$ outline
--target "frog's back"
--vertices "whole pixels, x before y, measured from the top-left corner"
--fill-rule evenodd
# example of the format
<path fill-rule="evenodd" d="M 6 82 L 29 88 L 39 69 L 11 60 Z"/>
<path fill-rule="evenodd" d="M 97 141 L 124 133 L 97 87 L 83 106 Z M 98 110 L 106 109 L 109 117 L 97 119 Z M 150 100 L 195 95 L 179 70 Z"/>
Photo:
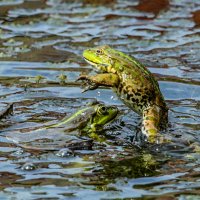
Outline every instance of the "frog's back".
<path fill-rule="evenodd" d="M 110 51 L 108 51 L 114 62 L 114 67 L 120 79 L 120 83 L 116 89 L 117 94 L 122 98 L 127 105 L 135 111 L 140 114 L 144 109 L 152 104 L 157 105 L 162 108 L 166 108 L 166 104 L 165 103 L 164 98 L 160 90 L 158 83 L 154 78 L 150 71 L 142 64 L 136 59 L 123 53 L 118 51 L 112 52 L 112 48 Z"/>

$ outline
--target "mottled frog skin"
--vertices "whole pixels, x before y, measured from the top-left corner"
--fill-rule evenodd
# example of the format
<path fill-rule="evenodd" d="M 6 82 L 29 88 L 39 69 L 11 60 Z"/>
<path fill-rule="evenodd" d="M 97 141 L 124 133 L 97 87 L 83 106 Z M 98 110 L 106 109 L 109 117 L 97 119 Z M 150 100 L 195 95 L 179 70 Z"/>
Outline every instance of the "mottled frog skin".
<path fill-rule="evenodd" d="M 113 49 L 106 45 L 88 49 L 83 52 L 83 56 L 86 61 L 97 68 L 102 73 L 92 76 L 83 75 L 78 78 L 78 80 L 83 80 L 88 83 L 86 90 L 96 89 L 99 86 L 107 86 L 112 87 L 121 100 L 130 108 L 137 113 L 142 116 L 142 133 L 146 135 L 149 142 L 156 142 L 160 136 L 159 131 L 161 129 L 161 125 L 167 123 L 168 108 L 167 107 L 163 96 L 160 90 L 158 83 L 154 77 L 148 69 L 136 59 L 121 52 Z"/>

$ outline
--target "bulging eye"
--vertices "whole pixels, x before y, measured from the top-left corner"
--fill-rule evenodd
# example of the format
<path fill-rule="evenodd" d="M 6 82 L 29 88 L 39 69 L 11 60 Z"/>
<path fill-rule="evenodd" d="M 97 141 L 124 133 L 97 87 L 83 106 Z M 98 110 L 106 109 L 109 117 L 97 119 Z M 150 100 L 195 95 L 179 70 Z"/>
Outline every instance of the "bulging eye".
<path fill-rule="evenodd" d="M 102 111 L 106 111 L 106 107 L 104 106 L 102 106 L 101 109 Z"/>
<path fill-rule="evenodd" d="M 103 53 L 101 49 L 97 49 L 96 52 L 98 54 L 102 54 Z"/>
<path fill-rule="evenodd" d="M 107 108 L 105 106 L 101 106 L 99 109 L 99 114 L 104 114 L 102 115 L 107 114 Z"/>

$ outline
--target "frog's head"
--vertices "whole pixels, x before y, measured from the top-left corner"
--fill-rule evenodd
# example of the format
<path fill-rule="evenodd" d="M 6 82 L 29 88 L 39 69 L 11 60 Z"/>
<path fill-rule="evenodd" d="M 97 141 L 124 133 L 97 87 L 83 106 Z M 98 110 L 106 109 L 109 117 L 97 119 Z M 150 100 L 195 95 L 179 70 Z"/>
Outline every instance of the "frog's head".
<path fill-rule="evenodd" d="M 107 106 L 103 104 L 99 104 L 95 106 L 95 113 L 92 119 L 92 124 L 98 125 L 102 126 L 110 122 L 117 116 L 118 112 L 118 111 L 117 107 L 113 106 Z"/>
<path fill-rule="evenodd" d="M 103 45 L 105 46 L 101 46 L 84 50 L 83 55 L 84 59 L 90 64 L 94 66 L 99 70 L 103 72 L 107 72 L 108 71 L 107 68 L 112 65 L 112 59 L 109 55 L 109 51 L 112 51 L 113 49 L 107 45 Z"/>

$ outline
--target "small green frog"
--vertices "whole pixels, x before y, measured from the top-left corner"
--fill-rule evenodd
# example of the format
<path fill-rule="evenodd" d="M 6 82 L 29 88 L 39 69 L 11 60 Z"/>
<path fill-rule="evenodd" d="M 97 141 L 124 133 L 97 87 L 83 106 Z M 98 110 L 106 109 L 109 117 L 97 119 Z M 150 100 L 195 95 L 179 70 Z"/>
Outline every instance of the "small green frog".
<path fill-rule="evenodd" d="M 116 106 L 106 106 L 105 104 L 99 103 L 101 104 L 94 104 L 96 105 L 91 104 L 79 110 L 70 116 L 63 119 L 58 123 L 47 126 L 41 129 L 46 129 L 58 127 L 66 127 L 65 131 L 70 132 L 78 129 L 82 132 L 87 132 L 85 133 L 92 132 L 97 132 L 101 130 L 105 124 L 109 123 L 110 122 L 117 116 L 118 112 L 118 110 Z"/>
<path fill-rule="evenodd" d="M 108 123 L 115 119 L 118 113 L 117 107 L 113 106 L 105 105 L 101 103 L 94 104 L 90 104 L 79 110 L 70 116 L 64 117 L 60 122 L 48 125 L 37 129 L 25 131 L 19 131 L 15 130 L 7 134 L 7 138 L 18 144 L 20 146 L 24 148 L 28 148 L 34 150 L 54 150 L 58 149 L 63 146 L 64 147 L 71 147 L 75 145 L 80 149 L 84 145 L 88 143 L 88 139 L 83 136 L 87 136 L 100 142 L 105 141 L 105 137 L 102 134 L 103 126 Z"/>

